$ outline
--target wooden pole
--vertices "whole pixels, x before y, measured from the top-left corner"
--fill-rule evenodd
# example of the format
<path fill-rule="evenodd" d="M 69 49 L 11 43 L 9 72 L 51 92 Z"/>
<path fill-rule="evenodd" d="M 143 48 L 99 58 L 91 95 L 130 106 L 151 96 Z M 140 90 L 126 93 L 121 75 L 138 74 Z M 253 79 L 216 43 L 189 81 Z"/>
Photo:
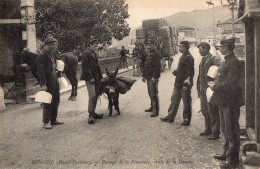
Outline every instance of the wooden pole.
<path fill-rule="evenodd" d="M 253 20 L 252 19 L 248 19 L 245 23 L 245 40 L 246 48 L 245 55 L 246 59 L 245 60 L 245 86 L 246 90 L 245 91 L 245 96 L 246 116 L 246 126 L 247 130 L 249 128 L 254 129 L 255 127 L 255 120 L 254 122 L 255 117 L 254 113 L 255 109 L 255 99 L 251 99 L 255 97 L 255 87 L 254 89 L 255 83 L 255 63 L 254 56 L 255 58 L 254 45 L 254 27 L 252 26 L 253 22 Z"/>
<path fill-rule="evenodd" d="M 255 37 L 254 41 L 255 45 L 255 64 L 256 62 L 255 71 L 256 74 L 255 79 L 256 83 L 255 84 L 255 128 L 256 142 L 259 143 L 260 143 L 260 90 L 259 85 L 260 87 L 260 31 L 259 27 L 260 25 L 260 18 L 258 17 L 253 19 L 255 23 L 254 26 L 254 31 Z"/>

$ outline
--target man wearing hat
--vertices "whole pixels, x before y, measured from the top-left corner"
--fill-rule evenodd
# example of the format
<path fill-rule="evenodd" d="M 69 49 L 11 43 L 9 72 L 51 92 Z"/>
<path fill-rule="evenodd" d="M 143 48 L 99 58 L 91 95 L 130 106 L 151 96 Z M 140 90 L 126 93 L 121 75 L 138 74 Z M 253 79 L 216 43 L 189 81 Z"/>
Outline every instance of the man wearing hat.
<path fill-rule="evenodd" d="M 82 72 L 81 77 L 80 79 L 85 81 L 87 87 L 89 99 L 88 104 L 88 111 L 89 115 L 88 122 L 90 124 L 94 124 L 96 118 L 97 119 L 101 119 L 103 118 L 103 114 L 98 114 L 95 112 L 97 101 L 99 94 L 99 89 L 102 76 L 101 70 L 99 64 L 99 57 L 97 51 L 96 53 L 98 46 L 98 40 L 96 39 L 92 39 L 89 44 L 89 47 L 83 52 L 82 57 Z"/>
<path fill-rule="evenodd" d="M 226 162 L 220 165 L 223 167 L 230 168 L 239 166 L 239 160 L 240 138 L 240 128 L 239 124 L 240 108 L 244 103 L 243 102 L 242 90 L 239 84 L 240 81 L 242 68 L 238 59 L 233 52 L 235 45 L 235 37 L 230 39 L 225 39 L 221 41 L 220 51 L 224 56 L 224 61 L 221 65 L 218 71 L 218 74 L 214 82 L 210 82 L 208 83 L 210 87 L 214 92 L 214 93 L 211 99 L 211 104 L 219 106 L 220 113 L 222 134 L 224 135 L 225 142 L 223 148 L 223 153 L 214 155 L 214 158 L 220 160 L 226 160 Z"/>
<path fill-rule="evenodd" d="M 149 116 L 151 117 L 155 117 L 159 115 L 159 103 L 158 86 L 160 75 L 161 60 L 161 56 L 156 49 L 155 42 L 153 39 L 148 39 L 147 44 L 148 54 L 147 52 L 146 59 L 144 65 L 143 79 L 141 80 L 144 82 L 147 80 L 148 93 L 151 101 L 151 107 L 148 109 L 144 111 L 148 112 L 152 112 L 153 113 Z"/>
<path fill-rule="evenodd" d="M 180 57 L 177 69 L 173 73 L 174 76 L 176 76 L 174 86 L 173 92 L 171 97 L 171 101 L 170 105 L 168 109 L 168 115 L 165 117 L 160 119 L 164 122 L 174 122 L 179 106 L 180 101 L 182 98 L 184 106 L 183 113 L 183 121 L 182 126 L 186 126 L 190 125 L 191 117 L 192 113 L 191 98 L 191 89 L 193 85 L 194 69 L 194 59 L 192 55 L 190 54 L 189 49 L 189 42 L 187 41 L 181 41 L 179 46 L 179 50 L 182 54 L 182 56 Z"/>
<path fill-rule="evenodd" d="M 199 134 L 202 136 L 206 136 L 210 135 L 212 136 L 207 139 L 212 140 L 214 140 L 219 138 L 220 130 L 220 122 L 219 111 L 218 106 L 211 105 L 211 104 L 207 102 L 207 100 L 206 91 L 208 87 L 207 82 L 214 80 L 208 76 L 207 75 L 208 72 L 210 67 L 214 65 L 219 66 L 220 66 L 221 62 L 220 58 L 212 55 L 209 51 L 210 50 L 210 46 L 209 44 L 205 42 L 201 42 L 197 47 L 199 48 L 199 53 L 200 53 L 202 57 L 201 62 L 199 66 L 199 73 L 197 81 L 197 87 L 198 95 L 200 99 L 201 107 L 201 111 L 205 119 L 205 130 L 201 133 Z"/>
<path fill-rule="evenodd" d="M 128 70 L 127 57 L 128 52 L 129 54 L 128 50 L 125 49 L 125 46 L 122 46 L 122 48 L 120 52 L 121 58 L 121 64 L 124 69 L 127 68 Z"/>
<path fill-rule="evenodd" d="M 37 71 L 39 79 L 40 87 L 41 85 L 42 90 L 46 90 L 48 92 L 52 95 L 52 100 L 51 104 L 44 104 L 43 107 L 43 120 L 44 126 L 42 126 L 46 129 L 51 129 L 53 124 L 54 125 L 60 125 L 64 123 L 57 121 L 58 108 L 60 100 L 60 95 L 58 79 L 58 75 L 56 69 L 56 60 L 55 53 L 57 50 L 57 43 L 58 43 L 56 39 L 52 37 L 50 37 L 45 40 L 45 42 L 42 54 L 39 55 L 37 65 Z"/>

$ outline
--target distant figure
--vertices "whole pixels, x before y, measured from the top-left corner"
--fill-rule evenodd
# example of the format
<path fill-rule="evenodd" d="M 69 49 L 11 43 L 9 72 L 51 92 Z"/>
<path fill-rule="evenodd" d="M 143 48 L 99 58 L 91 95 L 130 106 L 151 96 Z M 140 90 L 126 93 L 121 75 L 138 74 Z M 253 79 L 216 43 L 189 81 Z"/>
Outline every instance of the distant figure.
<path fill-rule="evenodd" d="M 161 61 L 161 57 L 160 53 L 157 52 L 155 41 L 152 39 L 148 39 L 147 44 L 148 53 L 147 53 L 144 65 L 143 79 L 141 80 L 144 82 L 147 80 L 148 93 L 150 98 L 151 103 L 151 107 L 148 109 L 144 111 L 148 112 L 152 112 L 153 113 L 149 116 L 151 117 L 155 117 L 159 115 L 159 103 L 158 86 L 160 75 Z"/>
<path fill-rule="evenodd" d="M 121 58 L 121 64 L 122 68 L 125 68 L 123 69 L 127 68 L 128 70 L 127 57 L 128 52 L 129 54 L 128 50 L 125 49 L 125 46 L 122 46 L 122 48 L 120 52 Z"/>
<path fill-rule="evenodd" d="M 52 125 L 60 125 L 64 123 L 62 122 L 57 121 L 58 108 L 60 100 L 60 93 L 59 89 L 58 76 L 56 70 L 56 59 L 55 54 L 54 54 L 57 49 L 57 40 L 52 37 L 45 39 L 45 45 L 43 51 L 43 53 L 39 55 L 37 65 L 37 71 L 40 85 L 42 89 L 43 90 L 48 92 L 52 95 L 52 99 L 51 104 L 44 104 L 43 107 L 43 120 L 44 126 L 42 126 L 46 129 L 52 129 Z"/>
<path fill-rule="evenodd" d="M 180 57 L 177 69 L 173 73 L 174 76 L 176 76 L 174 86 L 173 92 L 171 97 L 171 101 L 170 105 L 168 109 L 168 115 L 165 117 L 160 119 L 164 122 L 174 122 L 179 106 L 181 98 L 183 101 L 184 106 L 183 113 L 183 121 L 182 126 L 186 126 L 190 125 L 191 118 L 192 114 L 192 110 L 191 101 L 192 103 L 191 94 L 191 89 L 193 85 L 194 69 L 194 59 L 192 55 L 190 54 L 189 49 L 189 42 L 187 41 L 181 41 L 180 43 L 179 50 L 182 54 L 182 56 Z"/>

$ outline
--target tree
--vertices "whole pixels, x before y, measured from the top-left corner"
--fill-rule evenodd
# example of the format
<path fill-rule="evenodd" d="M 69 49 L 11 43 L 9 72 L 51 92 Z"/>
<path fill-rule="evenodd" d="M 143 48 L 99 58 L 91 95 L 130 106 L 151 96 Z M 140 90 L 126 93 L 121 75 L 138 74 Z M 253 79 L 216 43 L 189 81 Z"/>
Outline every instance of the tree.
<path fill-rule="evenodd" d="M 128 23 L 124 20 L 129 17 L 128 12 L 128 6 L 125 2 L 125 0 L 36 0 L 36 23 L 37 37 L 44 40 L 46 32 L 50 31 L 54 31 L 54 35 L 59 41 L 59 46 L 61 51 L 64 52 L 69 51 L 76 48 L 76 47 L 87 43 L 91 38 L 95 38 L 105 45 L 109 44 L 113 38 L 121 40 L 130 33 L 130 29 Z"/>

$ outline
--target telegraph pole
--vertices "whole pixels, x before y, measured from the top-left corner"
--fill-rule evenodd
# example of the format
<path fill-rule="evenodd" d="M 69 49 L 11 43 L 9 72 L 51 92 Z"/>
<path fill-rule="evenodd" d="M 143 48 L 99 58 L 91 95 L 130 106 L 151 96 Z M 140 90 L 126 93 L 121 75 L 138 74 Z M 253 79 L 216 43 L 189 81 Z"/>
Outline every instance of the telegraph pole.
<path fill-rule="evenodd" d="M 214 3 L 210 1 L 206 1 L 206 2 L 208 5 L 212 5 L 213 7 L 212 6 L 213 12 L 213 34 L 214 36 L 213 45 L 217 44 L 216 43 L 216 38 L 215 25 L 215 16 L 214 7 Z"/>
<path fill-rule="evenodd" d="M 237 8 L 237 4 L 238 6 L 237 1 L 238 0 L 226 0 L 227 2 L 227 4 L 223 3 L 223 0 L 221 0 L 221 2 L 222 6 L 227 7 L 231 10 L 232 22 L 232 37 L 235 37 L 234 28 L 234 20 L 235 22 L 234 14 L 234 10 L 238 9 Z"/>

